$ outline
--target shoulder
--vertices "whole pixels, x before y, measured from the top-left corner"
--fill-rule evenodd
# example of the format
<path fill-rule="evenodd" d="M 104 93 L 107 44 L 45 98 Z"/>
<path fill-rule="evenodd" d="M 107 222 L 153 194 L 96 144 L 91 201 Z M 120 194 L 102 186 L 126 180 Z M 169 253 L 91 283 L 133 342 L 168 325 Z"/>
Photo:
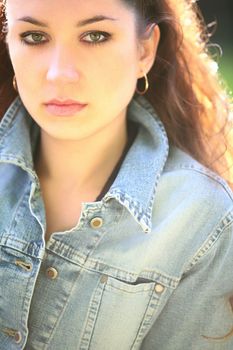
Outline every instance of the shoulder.
<path fill-rule="evenodd" d="M 169 153 L 167 161 L 165 165 L 161 180 L 170 184 L 170 186 L 174 186 L 174 191 L 181 196 L 188 197 L 192 196 L 193 199 L 208 201 L 212 199 L 213 201 L 218 199 L 218 205 L 221 205 L 221 200 L 225 203 L 226 207 L 233 205 L 233 192 L 225 180 L 218 175 L 201 164 L 189 155 L 176 147 L 171 147 Z"/>
<path fill-rule="evenodd" d="M 191 157 L 185 153 L 176 148 L 171 148 L 169 155 L 158 185 L 155 197 L 153 209 L 153 230 L 154 234 L 163 233 L 161 236 L 165 247 L 169 249 L 172 253 L 173 257 L 177 255 L 177 262 L 183 257 L 182 261 L 187 266 L 188 261 L 193 263 L 195 257 L 199 257 L 208 253 L 211 248 L 219 244 L 226 231 L 230 242 L 232 241 L 233 231 L 233 197 L 231 189 L 223 179 L 203 166 Z"/>

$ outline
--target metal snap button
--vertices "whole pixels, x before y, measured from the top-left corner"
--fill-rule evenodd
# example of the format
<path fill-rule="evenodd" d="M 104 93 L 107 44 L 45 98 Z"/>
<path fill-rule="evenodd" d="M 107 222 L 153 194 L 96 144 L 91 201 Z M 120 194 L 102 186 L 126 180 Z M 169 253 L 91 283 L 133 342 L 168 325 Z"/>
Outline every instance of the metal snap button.
<path fill-rule="evenodd" d="M 14 339 L 17 344 L 21 342 L 22 338 L 21 332 L 17 331 L 16 332 L 14 336 Z"/>
<path fill-rule="evenodd" d="M 160 284 L 156 284 L 155 288 L 155 292 L 159 293 L 160 294 L 164 291 L 165 287 Z"/>
<path fill-rule="evenodd" d="M 47 277 L 51 279 L 56 279 L 57 275 L 58 275 L 58 271 L 53 267 L 49 267 L 48 269 L 47 267 L 46 273 Z"/>
<path fill-rule="evenodd" d="M 102 275 L 100 281 L 103 285 L 104 284 L 107 283 L 108 279 L 108 276 L 106 275 Z"/>
<path fill-rule="evenodd" d="M 97 217 L 93 218 L 90 222 L 90 224 L 93 229 L 97 229 L 102 227 L 103 223 L 103 219 L 100 217 Z"/>

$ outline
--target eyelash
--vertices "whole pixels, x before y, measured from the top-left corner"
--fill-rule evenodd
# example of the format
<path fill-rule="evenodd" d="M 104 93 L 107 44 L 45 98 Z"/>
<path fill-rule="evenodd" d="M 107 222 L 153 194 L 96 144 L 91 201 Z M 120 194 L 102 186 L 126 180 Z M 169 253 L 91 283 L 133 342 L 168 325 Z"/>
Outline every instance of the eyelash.
<path fill-rule="evenodd" d="M 29 32 L 25 32 L 21 34 L 20 35 L 20 39 L 23 44 L 30 46 L 37 46 L 46 44 L 48 41 L 46 40 L 35 43 L 36 42 L 29 42 L 24 39 L 28 37 L 29 36 L 34 34 L 38 35 L 45 36 L 44 33 L 31 31 Z M 97 45 L 104 44 L 105 42 L 110 40 L 111 34 L 107 33 L 108 32 L 96 31 L 91 31 L 87 33 L 86 33 L 84 37 L 93 34 L 99 34 L 104 36 L 105 38 L 104 40 L 98 41 L 97 42 L 93 41 L 86 41 L 84 40 L 83 42 L 88 45 L 92 45 L 96 46 Z"/>

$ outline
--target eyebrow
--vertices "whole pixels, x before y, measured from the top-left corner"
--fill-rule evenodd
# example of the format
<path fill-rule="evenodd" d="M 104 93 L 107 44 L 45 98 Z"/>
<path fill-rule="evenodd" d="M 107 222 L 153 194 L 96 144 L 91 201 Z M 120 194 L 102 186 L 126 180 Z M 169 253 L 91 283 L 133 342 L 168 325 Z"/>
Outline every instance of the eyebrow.
<path fill-rule="evenodd" d="M 115 21 L 119 19 L 115 18 L 114 18 L 102 15 L 96 15 L 96 16 L 86 19 L 78 21 L 79 22 L 75 25 L 78 27 L 84 26 L 88 24 L 92 24 L 93 23 L 102 21 L 107 20 Z M 18 18 L 17 21 L 21 21 L 33 24 L 38 26 L 45 27 L 49 27 L 48 23 L 39 21 L 38 20 L 34 18 L 29 16 Z"/>

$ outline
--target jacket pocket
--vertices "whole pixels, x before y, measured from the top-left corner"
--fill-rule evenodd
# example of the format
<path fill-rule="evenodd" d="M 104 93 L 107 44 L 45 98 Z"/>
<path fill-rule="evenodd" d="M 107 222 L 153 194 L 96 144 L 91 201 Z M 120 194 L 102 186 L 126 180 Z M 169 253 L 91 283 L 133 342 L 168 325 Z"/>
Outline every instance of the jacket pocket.
<path fill-rule="evenodd" d="M 122 350 L 137 349 L 133 346 L 140 330 L 142 333 L 149 325 L 152 315 L 155 311 L 159 299 L 165 290 L 165 287 L 153 281 L 139 278 L 136 282 L 131 283 L 105 275 L 101 275 L 100 279 L 89 306 L 88 317 L 85 327 L 81 344 L 80 349 L 107 350 Z"/>

